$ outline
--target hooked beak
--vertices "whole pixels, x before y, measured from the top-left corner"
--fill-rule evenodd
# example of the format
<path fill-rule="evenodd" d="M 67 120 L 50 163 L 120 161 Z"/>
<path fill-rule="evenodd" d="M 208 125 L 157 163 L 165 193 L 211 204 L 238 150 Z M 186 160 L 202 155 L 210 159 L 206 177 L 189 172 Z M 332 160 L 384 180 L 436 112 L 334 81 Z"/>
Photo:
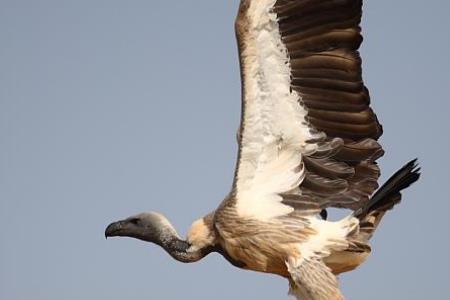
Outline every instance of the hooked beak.
<path fill-rule="evenodd" d="M 114 222 L 108 225 L 105 231 L 105 236 L 106 240 L 108 237 L 122 236 L 124 232 L 125 225 L 125 221 L 121 220 L 123 221 L 120 221 Z"/>

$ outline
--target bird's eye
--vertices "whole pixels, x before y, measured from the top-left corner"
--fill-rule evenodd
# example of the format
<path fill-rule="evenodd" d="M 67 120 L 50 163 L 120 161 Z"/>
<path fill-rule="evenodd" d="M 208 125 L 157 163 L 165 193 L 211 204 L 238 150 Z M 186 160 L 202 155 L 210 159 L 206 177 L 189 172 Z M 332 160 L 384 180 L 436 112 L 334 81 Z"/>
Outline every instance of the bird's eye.
<path fill-rule="evenodd" d="M 138 218 L 133 218 L 129 220 L 129 222 L 135 225 L 138 225 L 140 221 Z"/>

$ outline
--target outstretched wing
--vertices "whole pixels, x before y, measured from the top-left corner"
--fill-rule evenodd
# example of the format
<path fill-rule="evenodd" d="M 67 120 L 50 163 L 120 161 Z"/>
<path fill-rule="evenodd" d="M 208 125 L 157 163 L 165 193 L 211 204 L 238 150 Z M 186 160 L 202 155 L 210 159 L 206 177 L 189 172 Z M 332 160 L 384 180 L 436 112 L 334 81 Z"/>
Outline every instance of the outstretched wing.
<path fill-rule="evenodd" d="M 265 219 L 286 214 L 296 209 L 311 213 L 330 206 L 356 209 L 362 206 L 377 187 L 379 172 L 375 160 L 383 155 L 383 150 L 376 141 L 382 133 L 382 129 L 369 105 L 370 98 L 361 76 L 361 61 L 358 51 L 362 38 L 359 26 L 363 0 L 241 0 L 236 26 L 240 55 L 242 86 L 242 113 L 238 159 L 234 184 L 235 205 L 240 216 Z"/>

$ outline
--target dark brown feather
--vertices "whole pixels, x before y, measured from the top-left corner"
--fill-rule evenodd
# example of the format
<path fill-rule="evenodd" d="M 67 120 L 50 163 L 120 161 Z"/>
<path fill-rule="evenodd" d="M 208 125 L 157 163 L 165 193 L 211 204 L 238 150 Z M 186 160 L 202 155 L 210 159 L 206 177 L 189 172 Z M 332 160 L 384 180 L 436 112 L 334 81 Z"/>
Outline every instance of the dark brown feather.
<path fill-rule="evenodd" d="M 308 112 L 309 127 L 327 134 L 323 140 L 309 142 L 318 144 L 317 152 L 302 157 L 307 173 L 300 187 L 301 195 L 287 197 L 283 196 L 284 202 L 298 209 L 312 209 L 313 205 L 308 206 L 307 202 L 313 202 L 321 208 L 331 206 L 357 209 L 366 204 L 370 196 L 378 186 L 377 182 L 380 172 L 375 160 L 384 154 L 382 147 L 375 141 L 382 135 L 382 128 L 370 106 L 370 98 L 369 93 L 362 80 L 361 60 L 358 49 L 363 40 L 359 25 L 361 18 L 362 0 L 278 0 L 272 10 L 277 14 L 282 40 L 287 49 L 290 60 L 291 74 L 291 87 L 301 98 L 301 103 Z"/>

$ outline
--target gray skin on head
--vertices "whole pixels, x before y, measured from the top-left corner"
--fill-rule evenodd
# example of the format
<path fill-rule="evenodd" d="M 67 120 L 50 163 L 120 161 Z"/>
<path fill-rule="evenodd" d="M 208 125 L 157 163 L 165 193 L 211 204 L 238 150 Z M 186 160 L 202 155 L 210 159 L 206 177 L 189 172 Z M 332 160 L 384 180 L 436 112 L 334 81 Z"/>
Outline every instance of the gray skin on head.
<path fill-rule="evenodd" d="M 172 257 L 182 262 L 194 262 L 200 259 L 213 250 L 211 249 L 199 249 L 194 251 L 190 251 L 191 246 L 187 241 L 181 240 L 176 231 L 167 219 L 161 214 L 153 212 L 143 213 L 109 224 L 105 231 L 105 237 L 130 237 L 157 244 L 167 251 Z"/>

